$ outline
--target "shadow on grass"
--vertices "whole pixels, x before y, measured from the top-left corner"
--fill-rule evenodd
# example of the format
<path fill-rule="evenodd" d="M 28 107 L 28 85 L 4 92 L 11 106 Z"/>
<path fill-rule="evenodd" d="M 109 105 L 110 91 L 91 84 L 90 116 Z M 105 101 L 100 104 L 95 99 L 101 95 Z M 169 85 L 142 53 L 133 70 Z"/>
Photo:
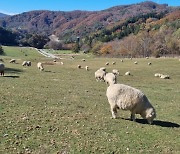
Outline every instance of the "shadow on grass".
<path fill-rule="evenodd" d="M 6 76 L 6 75 L 2 77 L 11 78 L 18 78 L 20 77 L 16 75 L 12 76 L 14 75 L 8 75 Z"/>
<path fill-rule="evenodd" d="M 10 68 L 5 68 L 5 73 L 20 73 L 24 71 L 20 69 Z"/>
<path fill-rule="evenodd" d="M 152 124 L 153 125 L 155 125 L 163 127 L 175 128 L 179 128 L 180 126 L 179 124 L 166 121 L 154 120 Z M 145 119 L 136 119 L 136 122 L 142 124 L 148 124 L 147 120 Z M 124 119 L 126 120 L 132 121 L 129 119 Z M 121 118 L 123 119 L 125 118 Z"/>

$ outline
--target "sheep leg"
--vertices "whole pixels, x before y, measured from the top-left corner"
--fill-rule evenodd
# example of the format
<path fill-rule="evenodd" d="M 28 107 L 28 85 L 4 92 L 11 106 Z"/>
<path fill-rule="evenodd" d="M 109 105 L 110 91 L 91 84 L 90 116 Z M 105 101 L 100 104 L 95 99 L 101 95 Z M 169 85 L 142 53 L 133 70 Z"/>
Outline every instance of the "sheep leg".
<path fill-rule="evenodd" d="M 133 121 L 135 121 L 135 113 L 131 112 L 131 117 L 129 118 Z"/>
<path fill-rule="evenodd" d="M 111 110 L 112 116 L 115 120 L 117 117 L 117 110 L 116 106 L 111 106 Z"/>

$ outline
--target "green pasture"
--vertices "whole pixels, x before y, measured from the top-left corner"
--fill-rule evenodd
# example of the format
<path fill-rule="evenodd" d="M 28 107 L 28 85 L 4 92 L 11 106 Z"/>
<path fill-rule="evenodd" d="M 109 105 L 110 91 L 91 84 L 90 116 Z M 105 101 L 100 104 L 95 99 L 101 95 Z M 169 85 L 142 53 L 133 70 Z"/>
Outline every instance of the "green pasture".
<path fill-rule="evenodd" d="M 85 54 L 76 55 L 73 61 L 70 55 L 63 58 L 64 65 L 60 65 L 60 60 L 53 62 L 53 59 L 43 57 L 37 51 L 24 48 L 17 48 L 3 47 L 7 56 L 0 56 L 4 61 L 6 67 L 5 76 L 0 78 L 0 153 L 11 153 L 56 154 L 81 153 L 86 154 L 91 153 L 100 154 L 141 153 L 145 154 L 149 153 L 153 154 L 162 153 L 162 154 L 169 153 L 176 154 L 180 153 L 180 130 L 179 126 L 180 122 L 180 61 L 176 58 L 163 58 L 157 59 L 153 58 L 147 59 L 124 59 L 122 63 L 120 58 L 97 58 L 91 55 Z M 112 119 L 109 105 L 106 96 L 107 85 L 103 82 L 96 82 L 94 76 L 94 72 L 101 67 L 104 67 L 106 62 L 110 62 L 110 66 L 106 66 L 108 72 L 111 72 L 113 68 L 120 70 L 120 75 L 117 79 L 118 83 L 126 84 L 142 90 L 155 108 L 157 113 L 157 117 L 151 126 L 137 114 L 137 122 L 133 122 L 127 119 L 131 116 L 129 111 L 118 111 L 119 119 Z M 155 73 L 170 74 L 170 79 L 165 80 L 153 76 Z M 36 65 L 38 61 L 45 62 L 44 66 L 45 70 L 41 72 L 38 70 Z M 24 67 L 20 64 L 27 59 L 32 60 L 32 67 Z M 16 64 L 8 63 L 11 58 L 18 59 Z M 131 71 L 132 76 L 123 76 L 126 71 Z M 91 70 L 87 71 L 84 69 L 87 64 Z M 82 65 L 83 69 L 78 69 L 76 65 Z M 24 56 L 21 49 L 28 54 L 28 56 Z M 111 65 L 114 60 L 117 65 Z M 133 61 L 139 61 L 136 66 Z M 152 62 L 150 67 L 147 62 Z M 85 62 L 80 61 L 84 58 Z"/>

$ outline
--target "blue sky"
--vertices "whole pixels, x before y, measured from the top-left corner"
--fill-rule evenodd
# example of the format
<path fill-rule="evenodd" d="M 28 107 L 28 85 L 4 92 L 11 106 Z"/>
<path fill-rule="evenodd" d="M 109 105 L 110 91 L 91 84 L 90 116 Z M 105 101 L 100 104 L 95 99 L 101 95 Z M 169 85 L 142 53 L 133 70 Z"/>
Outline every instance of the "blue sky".
<path fill-rule="evenodd" d="M 101 10 L 109 8 L 113 6 L 120 5 L 132 4 L 139 3 L 144 1 L 146 0 L 1 0 L 0 5 L 0 11 L 1 13 L 10 14 L 16 14 L 33 10 L 44 10 L 63 11 L 82 10 L 94 11 L 95 10 Z M 170 6 L 180 6 L 180 0 L 151 0 L 153 1 L 160 4 L 164 4 L 165 3 L 169 5 Z"/>

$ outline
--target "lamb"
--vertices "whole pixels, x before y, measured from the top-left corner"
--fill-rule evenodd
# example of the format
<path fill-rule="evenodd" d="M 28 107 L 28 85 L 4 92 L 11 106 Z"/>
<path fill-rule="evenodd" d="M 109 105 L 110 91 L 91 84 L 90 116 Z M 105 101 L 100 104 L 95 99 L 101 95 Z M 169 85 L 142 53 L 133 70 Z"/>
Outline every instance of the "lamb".
<path fill-rule="evenodd" d="M 14 59 L 12 59 L 8 62 L 12 63 L 16 63 L 16 60 Z"/>
<path fill-rule="evenodd" d="M 123 62 L 123 60 L 120 61 Z"/>
<path fill-rule="evenodd" d="M 138 64 L 137 60 L 136 62 L 135 60 L 134 64 Z"/>
<path fill-rule="evenodd" d="M 151 61 L 150 63 L 149 61 L 148 65 L 152 65 Z"/>
<path fill-rule="evenodd" d="M 154 108 L 151 104 L 148 99 L 143 92 L 135 88 L 131 87 L 127 85 L 121 84 L 111 84 L 107 89 L 106 94 L 108 101 L 110 105 L 112 116 L 113 118 L 117 118 L 117 109 L 128 110 L 130 110 L 131 114 L 131 120 L 135 121 L 135 114 L 139 114 L 143 117 L 141 118 L 147 119 L 148 123 L 151 124 L 152 124 L 153 120 L 156 116 L 156 112 Z"/>
<path fill-rule="evenodd" d="M 106 75 L 105 73 L 104 80 L 108 85 L 116 84 L 117 82 L 116 76 L 112 73 L 107 73 Z"/>
<path fill-rule="evenodd" d="M 63 61 L 62 63 L 61 61 L 61 65 L 64 65 Z"/>
<path fill-rule="evenodd" d="M 85 59 L 83 59 L 81 60 L 85 62 Z"/>
<path fill-rule="evenodd" d="M 85 66 L 86 71 L 89 71 L 89 66 Z"/>
<path fill-rule="evenodd" d="M 115 76 L 119 75 L 120 74 L 118 70 L 117 69 L 113 69 L 112 72 Z"/>
<path fill-rule="evenodd" d="M 96 81 L 104 81 L 104 76 L 106 75 L 106 71 L 100 69 L 96 71 L 95 74 Z"/>
<path fill-rule="evenodd" d="M 0 75 L 3 76 L 4 76 L 5 65 L 2 63 L 0 63 Z"/>
<path fill-rule="evenodd" d="M 39 62 L 38 61 L 37 66 L 40 71 L 43 71 L 44 69 L 44 68 L 41 62 Z"/>
<path fill-rule="evenodd" d="M 112 62 L 112 65 L 115 65 L 116 63 L 117 62 Z"/>

